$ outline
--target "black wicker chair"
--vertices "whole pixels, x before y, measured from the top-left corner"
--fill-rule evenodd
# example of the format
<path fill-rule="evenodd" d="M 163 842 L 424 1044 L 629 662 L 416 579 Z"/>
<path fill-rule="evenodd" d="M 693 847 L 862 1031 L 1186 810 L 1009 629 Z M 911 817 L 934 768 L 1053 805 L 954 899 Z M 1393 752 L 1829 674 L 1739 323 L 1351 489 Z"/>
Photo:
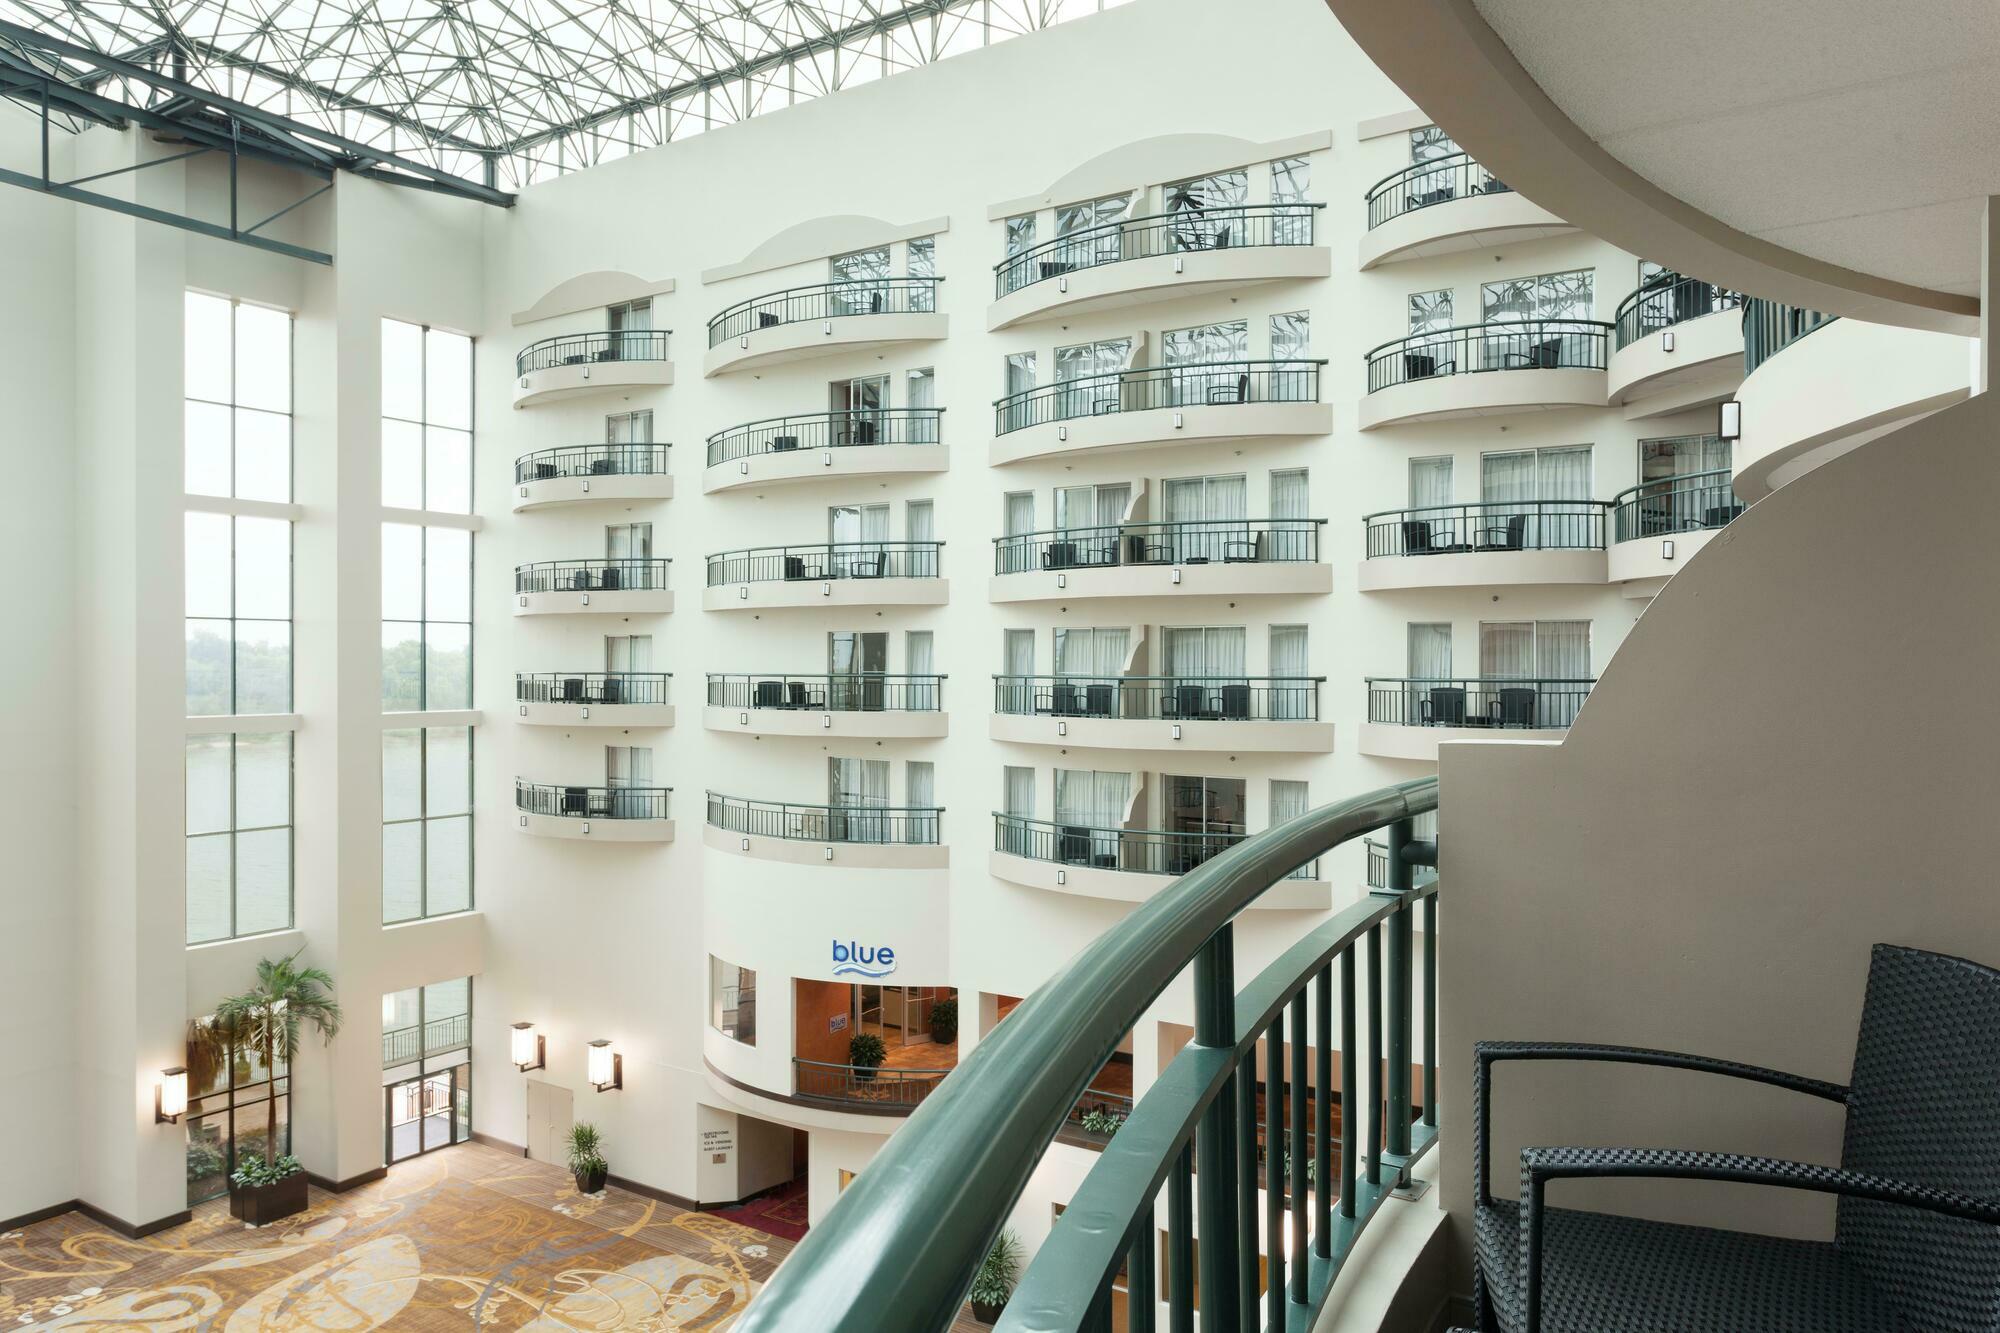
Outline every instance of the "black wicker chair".
<path fill-rule="evenodd" d="M 1474 1088 L 1476 1220 L 1475 1302 L 1484 1333 L 1700 1333 L 1705 1330 L 1779 1333 L 1843 1333 L 1847 1330 L 2000 1331 L 2000 971 L 1957 958 L 1879 943 L 1873 953 L 1850 1086 L 1705 1057 L 1611 1046 L 1498 1042 L 1477 1044 Z M 1487 1179 L 1493 1066 L 1513 1060 L 1610 1061 L 1718 1074 L 1842 1103 L 1848 1108 L 1839 1167 L 1704 1151 L 1605 1147 L 1542 1147 L 1522 1150 L 1519 1201 L 1492 1198 Z M 1674 1178 L 1762 1185 L 1838 1195 L 1834 1240 L 1806 1241 L 1547 1207 L 1549 1184 L 1576 1177 Z"/>

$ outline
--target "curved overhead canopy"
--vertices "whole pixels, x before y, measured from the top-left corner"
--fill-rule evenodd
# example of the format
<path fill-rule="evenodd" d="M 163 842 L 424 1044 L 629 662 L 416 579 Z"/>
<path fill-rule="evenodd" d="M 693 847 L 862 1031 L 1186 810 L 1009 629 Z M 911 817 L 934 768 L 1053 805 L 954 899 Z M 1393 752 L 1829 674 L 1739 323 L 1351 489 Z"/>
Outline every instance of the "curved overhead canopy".
<path fill-rule="evenodd" d="M 1702 278 L 1792 304 L 1880 322 L 1975 333 L 1984 199 L 2000 192 L 2000 102 L 1991 92 L 2000 63 L 2000 10 L 1985 0 L 1947 0 L 1914 9 L 1867 0 L 1681 0 L 1647 7 L 1579 0 L 1328 0 L 1329 6 L 1372 59 L 1483 165 L 1544 207 L 1632 252 Z"/>

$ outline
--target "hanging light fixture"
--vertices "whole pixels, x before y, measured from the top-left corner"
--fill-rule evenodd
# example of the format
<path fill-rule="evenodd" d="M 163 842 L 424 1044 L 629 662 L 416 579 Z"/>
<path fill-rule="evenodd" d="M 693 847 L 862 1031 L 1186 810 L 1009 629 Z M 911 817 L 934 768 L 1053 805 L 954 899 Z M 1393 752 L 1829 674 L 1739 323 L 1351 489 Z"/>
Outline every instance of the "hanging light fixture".
<path fill-rule="evenodd" d="M 588 1046 L 587 1079 L 598 1092 L 622 1088 L 622 1055 L 613 1050 L 611 1042 L 607 1038 L 590 1042 Z"/>
<path fill-rule="evenodd" d="M 512 1025 L 511 1034 L 511 1060 L 521 1072 L 545 1068 L 545 1037 L 537 1032 L 534 1022 L 520 1022 Z"/>

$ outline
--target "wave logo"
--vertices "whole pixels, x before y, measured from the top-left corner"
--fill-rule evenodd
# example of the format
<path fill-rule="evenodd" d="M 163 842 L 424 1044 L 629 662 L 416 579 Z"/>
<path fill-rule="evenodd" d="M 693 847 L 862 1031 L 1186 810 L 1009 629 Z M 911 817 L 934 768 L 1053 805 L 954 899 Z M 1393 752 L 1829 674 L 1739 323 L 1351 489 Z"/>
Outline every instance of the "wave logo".
<path fill-rule="evenodd" d="M 852 940 L 846 943 L 835 940 L 831 942 L 832 971 L 835 976 L 852 975 L 876 979 L 887 976 L 895 970 L 896 958 L 893 948 L 886 946 L 862 946 Z"/>

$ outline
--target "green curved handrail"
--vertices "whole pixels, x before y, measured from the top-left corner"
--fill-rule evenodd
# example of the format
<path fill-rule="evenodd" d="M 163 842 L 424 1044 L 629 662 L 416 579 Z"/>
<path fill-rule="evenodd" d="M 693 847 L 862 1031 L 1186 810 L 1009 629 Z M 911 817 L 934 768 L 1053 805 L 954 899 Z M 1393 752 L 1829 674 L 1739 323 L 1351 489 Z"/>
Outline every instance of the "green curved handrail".
<path fill-rule="evenodd" d="M 1078 1096 L 1128 1031 L 1221 928 L 1298 866 L 1345 842 L 1438 807 L 1438 780 L 1432 777 L 1392 786 L 1312 811 L 1238 844 L 1169 885 L 1085 948 L 986 1036 L 889 1141 L 770 1280 L 734 1328 L 737 1333 L 937 1333 L 951 1325 L 977 1267 Z"/>

